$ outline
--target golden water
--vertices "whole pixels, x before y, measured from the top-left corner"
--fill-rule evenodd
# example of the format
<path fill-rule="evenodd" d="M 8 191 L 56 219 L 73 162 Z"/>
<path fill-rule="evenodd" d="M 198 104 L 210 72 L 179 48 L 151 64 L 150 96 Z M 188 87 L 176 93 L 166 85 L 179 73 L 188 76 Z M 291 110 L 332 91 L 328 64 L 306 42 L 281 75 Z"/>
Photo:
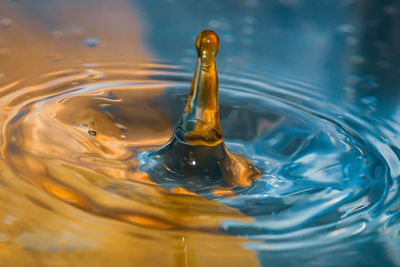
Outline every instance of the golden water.
<path fill-rule="evenodd" d="M 69 25 L 72 20 L 78 27 L 68 26 L 53 32 L 29 17 L 19 6 L 7 7 L 13 20 L 11 27 L 0 31 L 2 43 L 6 48 L 2 50 L 0 68 L 0 126 L 2 131 L 0 169 L 0 265 L 5 266 L 254 266 L 258 264 L 254 253 L 244 248 L 244 239 L 219 232 L 222 220 L 252 221 L 239 211 L 214 201 L 208 200 L 181 187 L 167 189 L 150 180 L 147 174 L 139 170 L 136 157 L 139 152 L 158 148 L 169 139 L 173 131 L 173 124 L 160 107 L 153 104 L 154 99 L 162 99 L 165 88 L 170 84 L 151 78 L 154 74 L 167 73 L 173 66 L 151 63 L 151 56 L 141 44 L 138 21 L 122 0 L 110 2 L 100 1 L 97 6 L 81 4 L 60 16 L 55 11 L 52 18 L 61 25 Z M 83 40 L 89 34 L 98 37 L 101 42 L 97 48 L 84 47 Z M 119 34 L 128 28 L 131 35 Z M 103 19 L 110 23 L 104 26 Z"/>

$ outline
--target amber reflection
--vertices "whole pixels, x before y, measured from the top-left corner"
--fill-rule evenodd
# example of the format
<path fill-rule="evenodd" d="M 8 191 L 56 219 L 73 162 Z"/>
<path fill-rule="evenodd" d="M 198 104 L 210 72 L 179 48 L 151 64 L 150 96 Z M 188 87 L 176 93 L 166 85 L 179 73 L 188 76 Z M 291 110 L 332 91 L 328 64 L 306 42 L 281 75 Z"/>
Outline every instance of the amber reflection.
<path fill-rule="evenodd" d="M 128 2 L 122 0 L 110 1 L 46 1 L 47 8 L 43 9 L 39 3 L 15 1 L 14 5 L 6 1 L 0 2 L 0 8 L 14 22 L 10 28 L 0 30 L 0 72 L 3 76 L 0 81 L 0 102 L 2 127 L 5 143 L 2 148 L 2 155 L 6 162 L 0 161 L 1 174 L 0 199 L 0 262 L 6 266 L 247 266 L 258 265 L 253 252 L 243 249 L 244 239 L 217 233 L 217 229 L 225 219 L 250 220 L 238 211 L 216 202 L 205 199 L 183 188 L 164 189 L 152 181 L 145 173 L 138 171 L 134 153 L 127 148 L 134 146 L 144 149 L 157 146 L 168 140 L 172 132 L 169 120 L 158 110 L 149 106 L 140 108 L 108 103 L 104 95 L 95 96 L 76 94 L 63 102 L 57 99 L 40 102 L 41 97 L 51 92 L 42 89 L 42 80 L 69 75 L 67 69 L 72 69 L 79 77 L 73 76 L 75 80 L 87 79 L 88 83 L 102 82 L 84 71 L 90 67 L 81 65 L 86 63 L 151 60 L 141 41 L 139 30 L 141 26 Z M 129 125 L 129 120 L 122 120 L 122 124 L 128 125 L 127 130 L 115 124 L 116 118 L 105 115 L 103 104 L 121 108 L 115 114 L 123 111 L 137 118 L 144 117 L 150 120 L 151 126 L 143 122 Z M 120 99 L 136 98 L 143 102 L 163 94 L 161 87 L 133 96 L 133 90 L 121 90 L 117 93 Z M 97 136 L 90 136 L 81 124 L 95 121 L 91 128 L 97 132 Z M 83 41 L 89 37 L 99 38 L 97 47 L 88 47 Z M 142 75 L 147 69 L 132 69 L 132 75 Z M 62 89 L 78 86 L 66 80 Z M 8 118 L 18 113 L 23 114 L 11 122 Z M 21 176 L 30 183 L 21 182 Z M 29 104 L 34 98 L 38 103 Z M 119 89 L 111 88 L 114 93 Z M 22 88 L 31 92 L 22 92 Z"/>

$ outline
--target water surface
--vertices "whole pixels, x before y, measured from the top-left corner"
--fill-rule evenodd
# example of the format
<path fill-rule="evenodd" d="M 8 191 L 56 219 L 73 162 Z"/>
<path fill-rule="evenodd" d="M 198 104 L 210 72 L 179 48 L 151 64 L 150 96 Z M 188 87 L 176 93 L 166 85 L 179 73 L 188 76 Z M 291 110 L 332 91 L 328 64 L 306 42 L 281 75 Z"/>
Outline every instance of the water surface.
<path fill-rule="evenodd" d="M 399 209 L 400 142 L 399 79 L 399 44 L 395 34 L 398 5 L 389 1 L 382 6 L 367 0 L 362 4 L 355 1 L 335 2 L 278 1 L 274 2 L 246 1 L 197 2 L 193 1 L 120 1 L 106 2 L 58 1 L 35 3 L 2 0 L 0 6 L 0 111 L 2 136 L 1 140 L 0 209 L 0 263 L 9 266 L 283 266 L 400 266 Z M 139 169 L 137 155 L 143 151 L 157 148 L 168 141 L 184 107 L 195 63 L 194 37 L 204 28 L 214 29 L 221 37 L 219 59 L 221 120 L 224 137 L 229 150 L 248 157 L 264 174 L 249 187 L 195 194 L 181 187 L 161 187 Z"/>

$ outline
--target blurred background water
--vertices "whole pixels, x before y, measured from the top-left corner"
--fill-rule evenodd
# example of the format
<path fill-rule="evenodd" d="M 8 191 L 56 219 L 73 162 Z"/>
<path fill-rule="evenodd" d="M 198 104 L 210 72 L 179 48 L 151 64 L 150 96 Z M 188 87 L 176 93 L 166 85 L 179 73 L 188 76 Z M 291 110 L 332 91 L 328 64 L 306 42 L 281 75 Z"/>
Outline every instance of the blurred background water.
<path fill-rule="evenodd" d="M 0 0 L 0 117 L 2 130 L 0 171 L 0 265 L 9 266 L 400 266 L 400 196 L 399 189 L 400 163 L 400 67 L 400 5 L 399 1 L 347 0 L 340 1 L 296 0 L 240 0 L 198 1 L 186 0 L 44 1 Z M 217 61 L 220 78 L 220 93 L 222 128 L 229 148 L 250 158 L 264 174 L 249 188 L 237 188 L 229 192 L 222 190 L 200 196 L 178 187 L 168 190 L 156 184 L 137 168 L 137 152 L 157 148 L 168 140 L 184 106 L 196 60 L 194 41 L 197 34 L 205 28 L 217 31 L 221 43 Z"/>

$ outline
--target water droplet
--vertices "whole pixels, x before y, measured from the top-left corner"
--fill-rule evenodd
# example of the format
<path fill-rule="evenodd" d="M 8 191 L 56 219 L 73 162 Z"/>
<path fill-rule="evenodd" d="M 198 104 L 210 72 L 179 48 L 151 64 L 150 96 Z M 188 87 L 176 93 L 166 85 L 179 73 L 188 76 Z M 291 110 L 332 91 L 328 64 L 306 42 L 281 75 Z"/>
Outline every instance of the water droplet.
<path fill-rule="evenodd" d="M 0 19 L 0 26 L 4 28 L 8 28 L 12 27 L 13 23 L 13 21 L 11 19 L 7 18 L 2 18 L 4 19 Z"/>
<path fill-rule="evenodd" d="M 100 40 L 97 38 L 87 38 L 85 41 L 85 45 L 88 47 L 94 48 L 95 47 L 99 45 L 100 44 Z"/>
<path fill-rule="evenodd" d="M 353 25 L 349 24 L 342 24 L 338 26 L 337 25 L 336 31 L 343 34 L 351 34 L 355 33 L 356 29 Z"/>
<path fill-rule="evenodd" d="M 92 122 L 91 120 L 90 125 L 92 125 L 93 127 L 94 123 L 93 120 Z"/>
<path fill-rule="evenodd" d="M 88 124 L 87 123 L 83 123 L 82 126 L 84 127 L 88 127 Z"/>
<path fill-rule="evenodd" d="M 96 131 L 92 130 L 88 130 L 88 134 L 92 136 L 96 136 L 97 135 Z"/>

